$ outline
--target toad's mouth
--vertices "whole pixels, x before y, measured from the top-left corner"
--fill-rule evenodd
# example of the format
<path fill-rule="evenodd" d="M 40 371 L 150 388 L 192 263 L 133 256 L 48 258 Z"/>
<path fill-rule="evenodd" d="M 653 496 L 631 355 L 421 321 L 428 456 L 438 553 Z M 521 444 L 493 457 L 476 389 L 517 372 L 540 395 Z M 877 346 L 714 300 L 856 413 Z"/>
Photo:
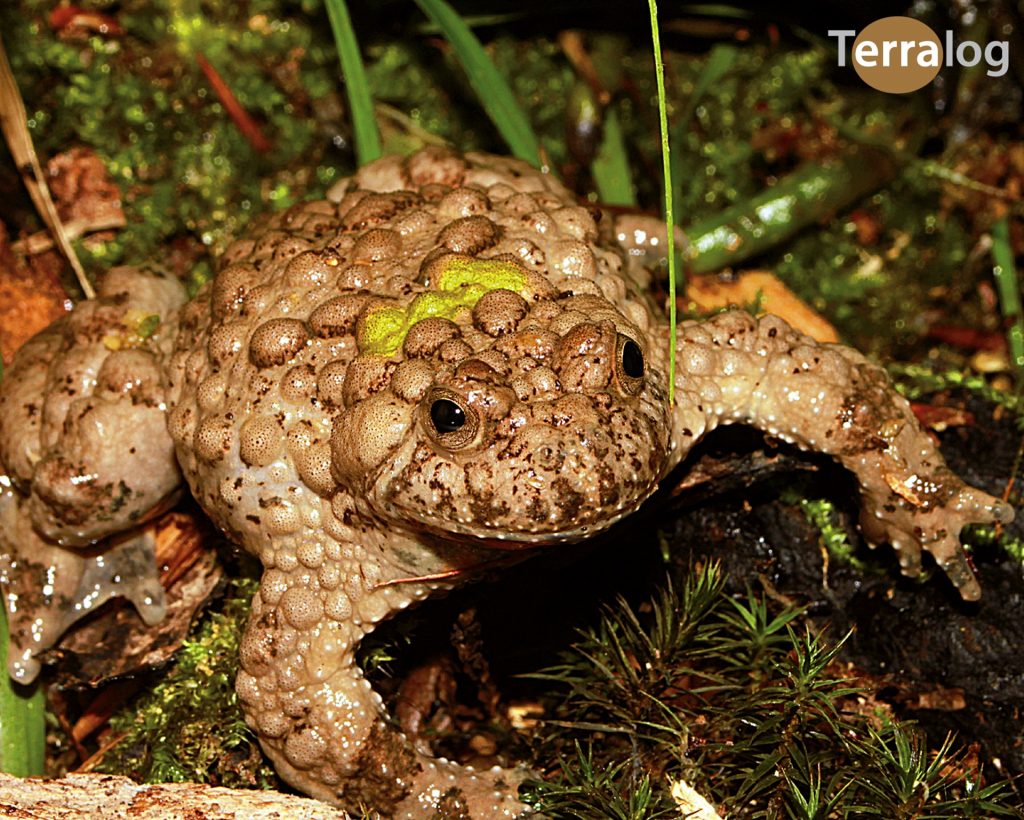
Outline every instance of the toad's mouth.
<path fill-rule="evenodd" d="M 467 521 L 462 521 L 425 510 L 413 509 L 391 500 L 386 477 L 377 481 L 374 492 L 368 500 L 379 516 L 387 520 L 413 526 L 435 537 L 448 540 L 457 540 L 480 548 L 514 552 L 552 545 L 578 543 L 602 533 L 635 511 L 657 491 L 658 483 L 654 482 L 643 492 L 615 509 L 604 510 L 602 515 L 568 526 L 544 526 L 537 521 L 532 528 L 518 528 L 477 518 Z"/>

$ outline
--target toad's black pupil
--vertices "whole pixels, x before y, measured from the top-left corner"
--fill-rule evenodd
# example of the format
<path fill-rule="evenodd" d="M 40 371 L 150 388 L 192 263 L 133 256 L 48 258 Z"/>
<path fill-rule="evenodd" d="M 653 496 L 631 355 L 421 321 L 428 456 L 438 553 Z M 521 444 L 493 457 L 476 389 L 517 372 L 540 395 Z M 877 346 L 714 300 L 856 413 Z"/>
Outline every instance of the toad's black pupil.
<path fill-rule="evenodd" d="M 624 373 L 631 378 L 642 378 L 644 374 L 644 361 L 643 354 L 638 344 L 635 341 L 629 340 L 624 343 L 622 350 L 622 365 Z"/>
<path fill-rule="evenodd" d="M 449 399 L 440 399 L 433 402 L 430 411 L 431 419 L 436 429 L 440 433 L 454 432 L 462 428 L 466 422 L 465 412 L 459 405 Z"/>

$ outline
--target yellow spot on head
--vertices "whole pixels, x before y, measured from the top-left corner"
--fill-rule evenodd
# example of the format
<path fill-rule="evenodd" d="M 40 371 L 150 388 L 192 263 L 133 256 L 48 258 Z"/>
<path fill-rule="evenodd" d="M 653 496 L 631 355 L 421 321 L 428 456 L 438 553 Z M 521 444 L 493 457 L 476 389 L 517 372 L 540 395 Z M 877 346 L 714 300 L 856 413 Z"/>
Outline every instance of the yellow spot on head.
<path fill-rule="evenodd" d="M 484 289 L 481 294 L 494 290 L 503 289 L 519 292 L 525 287 L 527 280 L 526 274 L 520 266 L 512 262 L 496 260 L 482 260 L 453 257 L 445 264 L 437 275 L 434 285 L 438 290 L 451 292 L 463 287 L 476 285 Z"/>
<path fill-rule="evenodd" d="M 444 263 L 432 284 L 434 289 L 417 295 L 406 308 L 384 305 L 369 308 L 361 319 L 357 331 L 357 344 L 361 353 L 374 355 L 391 356 L 399 350 L 412 326 L 426 318 L 437 317 L 454 320 L 461 310 L 471 310 L 486 293 L 501 289 L 513 291 L 525 297 L 530 296 L 527 273 L 518 264 L 497 260 L 482 260 L 454 257 Z"/>

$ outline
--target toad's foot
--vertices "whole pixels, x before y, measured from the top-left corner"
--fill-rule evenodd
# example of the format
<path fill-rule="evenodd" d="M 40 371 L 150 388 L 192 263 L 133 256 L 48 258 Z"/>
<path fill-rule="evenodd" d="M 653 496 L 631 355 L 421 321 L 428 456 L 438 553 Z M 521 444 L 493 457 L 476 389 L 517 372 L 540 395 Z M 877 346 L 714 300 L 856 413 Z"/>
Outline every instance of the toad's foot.
<path fill-rule="evenodd" d="M 413 589 L 416 585 L 384 587 L 368 592 L 348 583 L 328 589 L 330 572 L 321 579 L 299 571 L 287 575 L 276 568 L 267 572 L 255 598 L 241 649 L 241 668 L 236 687 L 248 720 L 283 779 L 304 792 L 356 812 L 373 808 L 386 817 L 479 819 L 536 816 L 516 798 L 516 788 L 523 776 L 498 768 L 480 772 L 420 753 L 388 718 L 381 700 L 354 662 L 354 650 L 360 639 L 388 614 L 427 594 L 428 589 Z"/>
<path fill-rule="evenodd" d="M 946 490 L 941 499 L 936 500 L 918 491 L 923 480 L 914 475 L 903 477 L 886 473 L 883 478 L 890 488 L 888 497 L 880 493 L 864 493 L 861 521 L 862 530 L 871 543 L 890 542 L 899 556 L 902 574 L 915 577 L 921 572 L 921 549 L 928 551 L 966 600 L 974 601 L 981 597 L 981 589 L 959 540 L 960 529 L 969 524 L 1008 523 L 1014 519 L 1014 511 L 1009 504 L 982 491 L 964 484 L 950 473 L 944 479 Z"/>

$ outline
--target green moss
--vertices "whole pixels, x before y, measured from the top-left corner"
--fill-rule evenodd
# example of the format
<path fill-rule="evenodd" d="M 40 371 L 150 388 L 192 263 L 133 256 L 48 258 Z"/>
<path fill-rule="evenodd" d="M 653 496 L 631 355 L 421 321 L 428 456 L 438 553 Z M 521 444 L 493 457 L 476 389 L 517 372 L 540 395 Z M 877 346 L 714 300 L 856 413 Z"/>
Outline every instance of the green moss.
<path fill-rule="evenodd" d="M 253 214 L 266 206 L 283 207 L 317 185 L 323 175 L 312 172 L 328 143 L 317 143 L 317 124 L 306 110 L 333 90 L 331 52 L 313 47 L 316 27 L 289 17 L 283 3 L 216 4 L 201 9 L 197 0 L 125 3 L 116 17 L 126 34 L 118 38 L 90 37 L 86 42 L 62 41 L 45 21 L 52 4 L 28 0 L 0 13 L 13 69 L 29 108 L 29 127 L 40 154 L 46 158 L 73 145 L 89 145 L 101 156 L 122 193 L 129 224 L 113 238 L 79 243 L 78 252 L 91 271 L 163 256 L 162 246 L 173 238 L 187 234 L 212 255 L 222 250 Z M 244 108 L 259 122 L 274 148 L 266 157 L 256 152 L 226 113 L 196 61 L 200 52 L 220 74 Z"/>
<path fill-rule="evenodd" d="M 759 193 L 777 172 L 765 162 L 771 149 L 757 149 L 758 139 L 768 127 L 798 128 L 804 99 L 809 96 L 829 93 L 823 81 L 826 67 L 825 53 L 818 49 L 782 50 L 753 46 L 739 49 L 729 71 L 704 91 L 695 109 L 687 108 L 707 60 L 706 56 L 668 51 L 665 55 L 666 84 L 669 90 L 669 115 L 673 133 L 673 155 L 681 184 L 679 201 L 675 203 L 679 222 L 684 228 Z M 657 130 L 650 126 L 655 114 L 638 105 L 637 100 L 654 100 L 655 92 L 649 50 L 633 49 L 624 58 L 627 77 L 638 93 L 617 98 L 616 105 L 630 142 L 642 156 L 658 157 Z M 649 173 L 638 177 L 642 201 L 657 202 L 660 196 Z M 680 121 L 685 114 L 691 114 L 689 121 Z"/>
<path fill-rule="evenodd" d="M 973 241 L 969 233 L 956 221 L 942 215 L 934 184 L 912 179 L 917 172 L 910 168 L 890 187 L 873 195 L 860 205 L 863 220 L 876 220 L 882 230 L 875 246 L 867 246 L 859 240 L 854 219 L 836 218 L 827 225 L 801 234 L 797 239 L 768 258 L 768 266 L 800 296 L 832 320 L 844 337 L 878 356 L 890 353 L 898 343 L 916 337 L 926 328 L 914 314 L 924 314 L 924 308 L 935 301 L 934 293 L 959 276 Z"/>
<path fill-rule="evenodd" d="M 984 375 L 949 369 L 940 371 L 923 364 L 890 363 L 887 368 L 898 391 L 909 399 L 914 400 L 928 394 L 951 389 L 965 390 L 1012 413 L 1019 429 L 1024 429 L 1024 404 L 1019 394 L 1006 392 L 991 385 Z"/>
<path fill-rule="evenodd" d="M 826 499 L 809 499 L 803 498 L 798 500 L 801 508 L 810 523 L 819 530 L 822 543 L 832 558 L 863 573 L 868 569 L 867 564 L 855 555 L 855 548 L 850 542 L 845 530 L 838 522 L 834 504 Z"/>
<path fill-rule="evenodd" d="M 670 585 L 636 610 L 621 600 L 608 609 L 597 628 L 585 631 L 561 664 L 538 676 L 562 687 L 564 694 L 550 723 L 546 751 L 563 764 L 563 773 L 549 782 L 531 782 L 529 799 L 549 817 L 655 817 L 669 805 L 666 793 L 674 781 L 690 783 L 727 817 L 883 817 L 984 818 L 1020 816 L 1009 783 L 985 784 L 950 740 L 930 754 L 920 731 L 881 712 L 866 714 L 862 704 L 869 692 L 842 674 L 836 660 L 842 644 L 796 626 L 801 612 L 795 608 L 778 609 L 753 593 L 743 600 L 729 599 L 716 566 L 690 572 L 679 590 Z"/>
<path fill-rule="evenodd" d="M 998 533 L 994 527 L 986 525 L 973 525 L 965 528 L 963 535 L 963 542 L 968 546 L 974 548 L 985 546 L 995 546 L 1002 550 L 1016 562 L 1024 567 L 1024 540 L 1018 537 L 1011 536 L 1004 531 Z"/>
<path fill-rule="evenodd" d="M 235 580 L 221 610 L 202 619 L 182 646 L 170 671 L 153 687 L 125 706 L 111 721 L 112 728 L 125 737 L 106 754 L 97 768 L 101 772 L 125 774 L 143 782 L 197 781 L 233 787 L 273 788 L 279 785 L 271 766 L 264 761 L 254 735 L 245 724 L 233 687 L 238 667 L 239 644 L 257 582 L 253 579 Z"/>

